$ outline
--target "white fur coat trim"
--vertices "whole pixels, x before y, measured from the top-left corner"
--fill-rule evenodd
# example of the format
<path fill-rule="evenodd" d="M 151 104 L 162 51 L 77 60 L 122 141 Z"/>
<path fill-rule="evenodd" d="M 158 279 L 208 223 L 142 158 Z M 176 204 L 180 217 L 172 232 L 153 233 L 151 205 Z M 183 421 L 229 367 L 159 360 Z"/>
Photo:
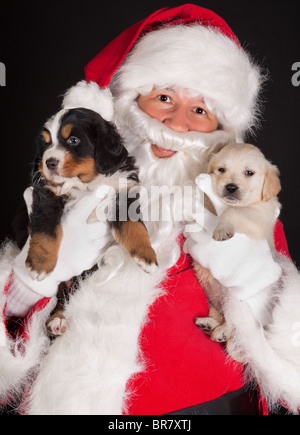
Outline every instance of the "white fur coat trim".
<path fill-rule="evenodd" d="M 69 328 L 62 337 L 57 338 L 42 362 L 41 369 L 30 393 L 27 413 L 35 415 L 45 414 L 56 415 L 119 415 L 126 411 L 126 402 L 130 397 L 130 392 L 126 392 L 126 383 L 131 376 L 145 368 L 139 350 L 139 335 L 146 318 L 148 307 L 159 295 L 161 291 L 156 286 L 161 282 L 162 276 L 161 270 L 151 275 L 146 273 L 136 265 L 128 254 L 119 249 L 121 264 L 117 273 L 113 274 L 110 280 L 107 276 L 115 265 L 116 252 L 112 253 L 114 257 L 110 265 L 109 251 L 106 255 L 106 265 L 81 284 L 80 288 L 71 299 L 66 311 Z"/>
<path fill-rule="evenodd" d="M 32 378 L 37 370 L 42 356 L 48 350 L 49 344 L 49 339 L 45 332 L 45 322 L 56 301 L 55 298 L 48 306 L 36 314 L 33 318 L 29 328 L 30 334 L 29 339 L 26 343 L 6 337 L 5 342 L 5 346 L 0 346 L 0 403 L 6 401 L 9 397 L 16 398 L 22 394 L 24 388 L 30 383 Z M 12 243 L 8 243 L 2 246 L 0 256 L 0 284 L 1 288 L 0 299 L 0 308 L 2 314 L 6 303 L 6 297 L 3 290 L 8 281 L 11 271 L 11 265 L 13 260 L 20 250 Z M 3 316 L 0 321 L 3 322 Z"/>
<path fill-rule="evenodd" d="M 273 286 L 273 297 L 276 305 L 273 311 L 271 323 L 265 331 L 261 325 L 256 322 L 251 309 L 245 300 L 241 301 L 232 292 L 225 303 L 225 316 L 227 321 L 235 330 L 233 341 L 230 346 L 230 350 L 247 363 L 245 367 L 245 372 L 248 379 L 258 385 L 262 396 L 267 400 L 270 410 L 275 410 L 280 403 L 290 411 L 296 413 L 300 408 L 300 276 L 298 271 L 291 261 L 280 255 L 278 261 L 284 273 L 278 285 Z"/>

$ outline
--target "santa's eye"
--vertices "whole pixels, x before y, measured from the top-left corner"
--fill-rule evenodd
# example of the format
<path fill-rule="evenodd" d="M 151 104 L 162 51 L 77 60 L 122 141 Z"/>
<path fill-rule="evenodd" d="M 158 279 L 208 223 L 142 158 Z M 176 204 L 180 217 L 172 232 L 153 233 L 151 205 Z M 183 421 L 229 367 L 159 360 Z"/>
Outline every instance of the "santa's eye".
<path fill-rule="evenodd" d="M 194 112 L 201 115 L 206 115 L 206 111 L 202 108 L 200 107 L 196 107 L 198 108 L 194 109 Z"/>
<path fill-rule="evenodd" d="M 74 136 L 70 136 L 67 140 L 68 141 L 66 141 L 68 145 L 75 146 L 79 145 L 80 141 L 80 139 Z"/>
<path fill-rule="evenodd" d="M 254 171 L 249 170 L 248 169 L 245 173 L 246 176 L 250 177 L 254 175 Z"/>
<path fill-rule="evenodd" d="M 162 102 L 166 103 L 170 103 L 171 102 L 171 98 L 167 95 L 161 94 L 163 95 L 158 95 L 158 99 Z"/>
<path fill-rule="evenodd" d="M 225 168 L 221 167 L 216 170 L 220 173 L 225 173 Z"/>

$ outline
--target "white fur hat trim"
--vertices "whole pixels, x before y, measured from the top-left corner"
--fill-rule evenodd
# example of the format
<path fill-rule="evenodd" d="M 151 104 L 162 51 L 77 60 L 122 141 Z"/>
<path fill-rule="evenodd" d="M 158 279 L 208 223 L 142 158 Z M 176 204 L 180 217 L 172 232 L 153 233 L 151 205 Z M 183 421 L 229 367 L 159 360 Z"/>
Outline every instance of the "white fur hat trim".
<path fill-rule="evenodd" d="M 223 125 L 238 132 L 242 132 L 250 128 L 254 125 L 257 115 L 257 98 L 261 80 L 259 68 L 253 63 L 243 49 L 228 37 L 213 28 L 202 26 L 198 25 L 180 25 L 163 28 L 144 35 L 137 43 L 115 75 L 112 88 L 115 95 L 127 93 L 129 98 L 136 98 L 138 94 L 148 94 L 154 86 L 163 88 L 173 86 L 191 90 L 203 97 L 208 109 L 212 111 Z"/>

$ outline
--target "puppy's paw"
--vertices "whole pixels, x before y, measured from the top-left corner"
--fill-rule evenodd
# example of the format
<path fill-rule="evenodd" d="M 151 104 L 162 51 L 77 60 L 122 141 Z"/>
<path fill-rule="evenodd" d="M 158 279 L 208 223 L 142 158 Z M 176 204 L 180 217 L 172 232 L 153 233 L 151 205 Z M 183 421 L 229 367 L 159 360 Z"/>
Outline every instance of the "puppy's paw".
<path fill-rule="evenodd" d="M 211 333 L 216 328 L 220 325 L 220 323 L 211 317 L 207 317 L 203 318 L 199 317 L 200 318 L 196 318 L 195 321 L 196 326 L 197 326 L 205 332 L 207 333 Z"/>
<path fill-rule="evenodd" d="M 54 238 L 48 236 L 43 234 L 34 234 L 31 239 L 27 257 L 25 263 L 25 264 L 33 280 L 41 281 L 45 279 L 47 275 L 51 273 L 56 266 L 59 246 L 59 241 Z"/>
<path fill-rule="evenodd" d="M 39 282 L 44 280 L 49 274 L 43 271 L 39 271 L 34 269 L 34 268 L 29 267 L 27 263 L 28 263 L 26 260 L 26 267 L 28 268 L 29 272 L 30 275 L 32 279 L 37 281 Z"/>
<path fill-rule="evenodd" d="M 215 328 L 211 335 L 211 339 L 218 342 L 225 342 L 229 340 L 231 336 L 231 332 L 230 330 L 225 321 L 225 323 Z"/>
<path fill-rule="evenodd" d="M 53 271 L 55 266 L 50 268 L 48 266 L 46 270 L 42 270 L 44 265 L 41 266 L 33 261 L 32 261 L 31 257 L 27 257 L 26 262 L 26 266 L 32 279 L 38 281 L 42 281 Z"/>
<path fill-rule="evenodd" d="M 58 315 L 60 316 L 56 316 L 54 315 L 47 321 L 46 326 L 47 330 L 50 335 L 55 336 L 60 336 L 64 334 L 68 327 L 68 323 L 64 316 Z"/>
<path fill-rule="evenodd" d="M 225 241 L 233 237 L 234 235 L 234 230 L 233 226 L 229 225 L 218 225 L 215 230 L 213 234 L 213 239 L 217 241 Z"/>
<path fill-rule="evenodd" d="M 140 267 L 147 273 L 153 273 L 157 270 L 158 266 L 157 259 L 155 252 L 151 246 L 142 246 L 140 247 L 135 249 L 131 251 L 131 255 L 133 259 L 137 264 Z"/>
<path fill-rule="evenodd" d="M 148 263 L 143 259 L 137 257 L 133 257 L 133 259 L 137 265 L 141 268 L 147 273 L 153 273 L 157 270 L 158 266 L 157 264 L 152 262 L 153 263 Z"/>
<path fill-rule="evenodd" d="M 27 268 L 32 279 L 38 281 L 42 281 L 53 271 L 55 267 L 56 262 L 53 267 L 48 265 L 50 264 L 49 263 L 45 264 L 45 262 L 42 263 L 39 261 L 34 260 L 29 254 L 28 256 L 25 263 L 25 264 Z"/>

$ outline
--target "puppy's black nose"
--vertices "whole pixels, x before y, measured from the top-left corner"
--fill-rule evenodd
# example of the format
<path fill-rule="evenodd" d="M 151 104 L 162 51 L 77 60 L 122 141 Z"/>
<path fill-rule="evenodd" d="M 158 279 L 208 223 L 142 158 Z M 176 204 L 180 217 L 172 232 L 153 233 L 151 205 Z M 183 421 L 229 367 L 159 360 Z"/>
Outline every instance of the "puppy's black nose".
<path fill-rule="evenodd" d="M 50 159 L 46 160 L 46 165 L 49 170 L 54 170 L 58 166 L 59 160 L 58 160 L 54 158 L 48 158 Z"/>
<path fill-rule="evenodd" d="M 238 186 L 236 184 L 232 183 L 228 184 L 225 187 L 226 191 L 231 194 L 237 191 L 235 190 L 238 190 Z"/>

